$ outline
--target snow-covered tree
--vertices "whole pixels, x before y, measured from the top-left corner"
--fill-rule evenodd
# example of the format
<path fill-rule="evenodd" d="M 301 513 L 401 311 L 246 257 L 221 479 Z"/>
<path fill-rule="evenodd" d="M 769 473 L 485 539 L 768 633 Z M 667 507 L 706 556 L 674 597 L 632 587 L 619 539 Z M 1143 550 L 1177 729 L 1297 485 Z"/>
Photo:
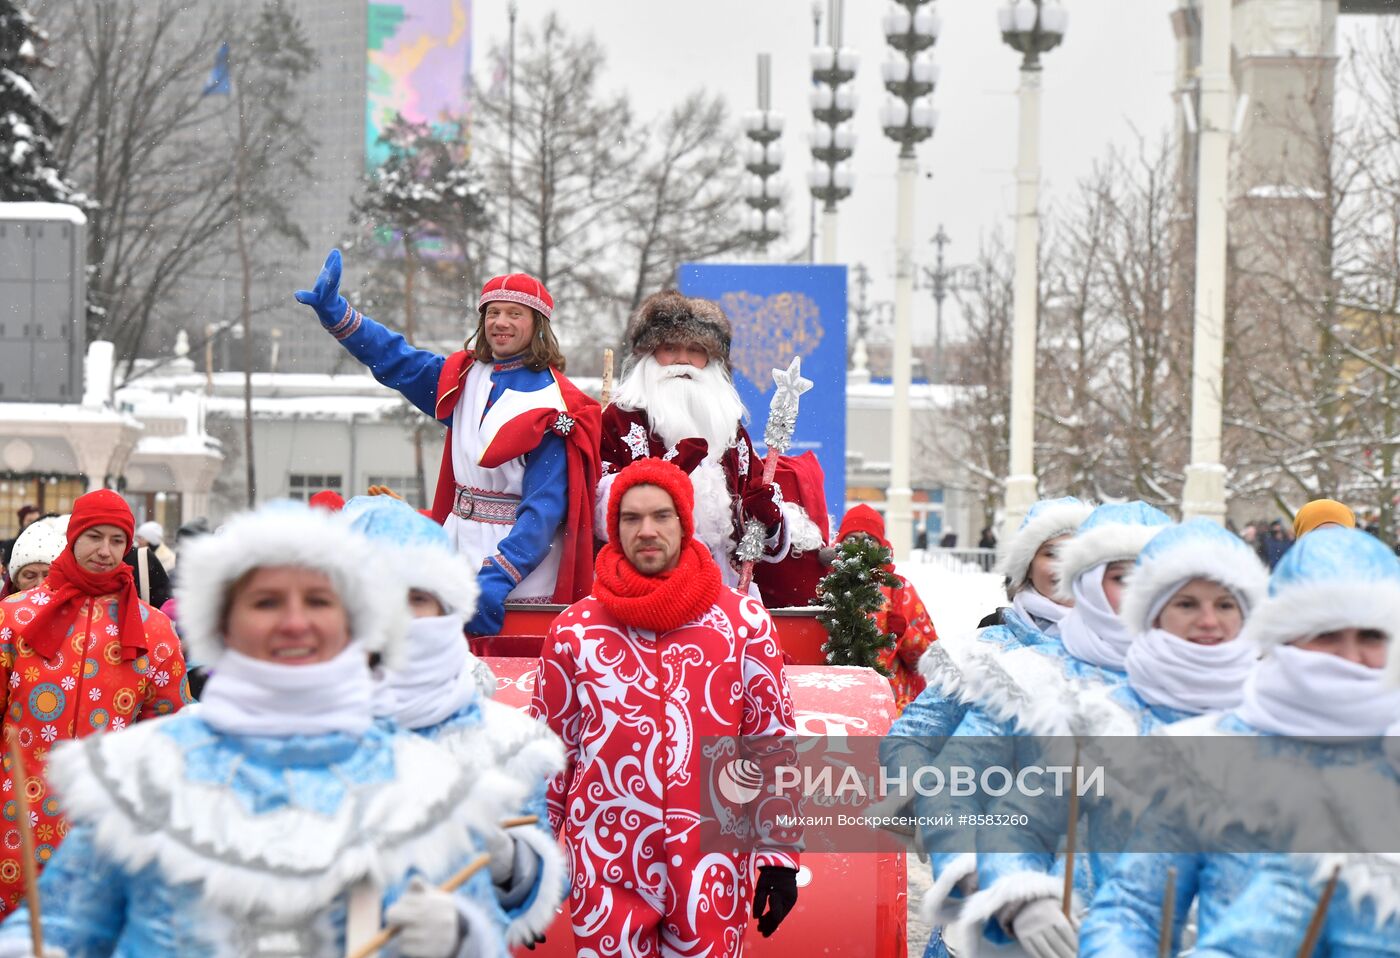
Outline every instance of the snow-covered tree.
<path fill-rule="evenodd" d="M 87 207 L 88 200 L 61 176 L 55 161 L 53 138 L 61 128 L 60 120 L 41 101 L 34 84 L 35 74 L 41 69 L 53 66 L 41 54 L 49 38 L 37 25 L 21 0 L 0 0 L 0 201 L 29 201 L 69 203 Z"/>

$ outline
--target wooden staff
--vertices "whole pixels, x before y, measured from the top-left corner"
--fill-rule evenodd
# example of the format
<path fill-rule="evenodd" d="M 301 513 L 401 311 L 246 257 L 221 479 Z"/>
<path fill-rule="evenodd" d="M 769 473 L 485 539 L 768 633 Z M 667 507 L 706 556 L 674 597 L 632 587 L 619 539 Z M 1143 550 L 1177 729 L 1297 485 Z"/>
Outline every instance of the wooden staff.
<path fill-rule="evenodd" d="M 606 348 L 603 353 L 603 362 L 602 385 L 600 397 L 600 404 L 605 408 L 610 404 L 613 388 L 614 368 L 614 354 L 612 348 Z"/>
<path fill-rule="evenodd" d="M 1077 782 L 1080 758 L 1080 744 L 1076 735 L 1069 805 L 1069 818 L 1066 839 L 1066 853 L 1063 890 L 1062 912 L 1068 918 L 1072 917 L 1073 886 L 1075 867 L 1075 852 L 1077 836 L 1077 821 L 1079 813 L 1079 797 L 1077 787 Z"/>
<path fill-rule="evenodd" d="M 506 829 L 527 825 L 536 824 L 539 820 L 537 815 L 527 815 L 504 819 L 499 824 L 499 828 Z"/>
<path fill-rule="evenodd" d="M 479 855 L 466 866 L 438 887 L 441 891 L 450 893 L 456 890 L 476 873 L 489 864 L 490 856 L 484 853 Z M 365 944 L 351 954 L 348 958 L 369 958 L 374 955 L 402 931 L 402 926 L 394 925 L 383 929 Z"/>
<path fill-rule="evenodd" d="M 1321 894 L 1310 921 L 1303 941 L 1300 947 L 1297 958 L 1310 958 L 1321 935 L 1324 920 L 1339 879 L 1340 864 L 1334 869 Z"/>
<path fill-rule="evenodd" d="M 43 956 L 43 936 L 41 922 L 40 900 L 37 882 L 37 867 L 34 852 L 34 841 L 30 816 L 30 805 L 25 785 L 26 779 L 22 758 L 15 733 L 10 735 L 9 752 L 11 763 L 11 777 L 16 795 L 22 856 L 21 860 L 33 953 L 37 956 Z"/>
<path fill-rule="evenodd" d="M 1174 917 L 1176 882 L 1177 873 L 1175 867 L 1168 867 L 1159 930 L 1158 958 L 1171 958 Z"/>

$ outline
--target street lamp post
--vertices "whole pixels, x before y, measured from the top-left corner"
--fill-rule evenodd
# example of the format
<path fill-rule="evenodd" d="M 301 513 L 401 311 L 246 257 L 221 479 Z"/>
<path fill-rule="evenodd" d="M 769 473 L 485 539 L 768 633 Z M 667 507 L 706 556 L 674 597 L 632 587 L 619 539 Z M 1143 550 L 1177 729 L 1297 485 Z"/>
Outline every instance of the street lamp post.
<path fill-rule="evenodd" d="M 1005 523 L 1002 540 L 1007 542 L 1038 495 L 1034 466 L 1034 420 L 1035 364 L 1038 308 L 1038 252 L 1039 124 L 1041 75 L 1040 56 L 1059 45 L 1067 28 L 1068 12 L 1055 0 L 1012 0 L 997 11 L 1003 41 L 1023 55 L 1020 70 L 1016 226 L 1013 345 L 1011 394 L 1009 467 L 1005 485 Z"/>
<path fill-rule="evenodd" d="M 1226 289 L 1228 174 L 1231 115 L 1231 0 L 1206 0 L 1202 5 L 1202 46 L 1200 131 L 1198 143 L 1196 280 L 1192 380 L 1191 460 L 1186 469 L 1182 500 L 1183 518 L 1204 517 L 1223 524 L 1225 517 L 1225 473 L 1221 458 L 1223 353 Z"/>
<path fill-rule="evenodd" d="M 784 123 L 784 116 L 771 110 L 771 54 L 758 55 L 758 110 L 746 113 L 743 119 L 745 134 L 750 142 L 747 147 L 745 166 L 751 175 L 746 184 L 745 201 L 749 208 L 745 222 L 744 235 L 764 253 L 771 242 L 779 237 L 783 230 L 781 183 L 776 177 L 782 163 L 782 152 L 779 143 Z"/>
<path fill-rule="evenodd" d="M 923 267 L 923 275 L 927 288 L 935 300 L 935 351 L 934 366 L 929 381 L 940 383 L 946 381 L 946 370 L 944 345 L 943 303 L 950 292 L 954 293 L 974 287 L 967 277 L 968 268 L 964 266 L 949 266 L 945 264 L 944 249 L 951 241 L 941 223 L 931 241 L 936 247 L 935 267 Z"/>
<path fill-rule="evenodd" d="M 932 136 L 937 116 L 929 97 L 937 82 L 937 68 L 926 51 L 936 42 L 941 21 L 930 0 L 899 0 L 891 4 L 883 20 L 884 35 L 896 54 L 882 65 L 883 82 L 890 94 L 881 110 L 881 125 L 886 135 L 899 145 L 896 209 L 896 272 L 894 338 L 892 353 L 891 470 L 886 509 L 887 534 L 896 560 L 907 558 L 912 542 L 910 385 L 912 376 L 913 214 L 916 169 L 915 146 Z"/>
<path fill-rule="evenodd" d="M 836 263 L 836 203 L 852 194 L 853 177 L 848 161 L 853 153 L 856 138 L 851 122 L 857 101 L 853 81 L 860 60 L 857 51 L 842 46 L 842 0 L 829 0 L 828 23 L 828 46 L 817 46 L 810 55 L 814 85 L 810 98 L 815 123 L 811 138 L 811 151 L 817 163 L 810 172 L 809 183 L 813 197 L 823 203 L 822 232 L 822 262 Z"/>

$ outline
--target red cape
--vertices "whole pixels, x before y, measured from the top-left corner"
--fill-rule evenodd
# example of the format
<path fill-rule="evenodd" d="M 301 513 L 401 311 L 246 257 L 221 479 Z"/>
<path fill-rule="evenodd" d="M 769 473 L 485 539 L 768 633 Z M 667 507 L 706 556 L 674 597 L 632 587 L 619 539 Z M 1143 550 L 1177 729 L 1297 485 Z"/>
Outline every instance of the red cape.
<path fill-rule="evenodd" d="M 566 406 L 566 414 L 541 408 L 517 417 L 501 429 L 482 458 L 481 464 L 489 469 L 536 449 L 547 430 L 565 437 L 569 488 L 566 517 L 562 527 L 562 553 L 553 601 L 568 605 L 589 594 L 593 580 L 593 504 L 600 473 L 601 405 L 572 384 L 560 371 L 551 369 Z M 440 420 L 450 416 L 473 358 L 470 352 L 460 351 L 447 357 L 439 378 L 434 416 Z M 450 513 L 456 489 L 451 455 L 453 430 L 448 428 L 431 516 L 441 525 Z"/>

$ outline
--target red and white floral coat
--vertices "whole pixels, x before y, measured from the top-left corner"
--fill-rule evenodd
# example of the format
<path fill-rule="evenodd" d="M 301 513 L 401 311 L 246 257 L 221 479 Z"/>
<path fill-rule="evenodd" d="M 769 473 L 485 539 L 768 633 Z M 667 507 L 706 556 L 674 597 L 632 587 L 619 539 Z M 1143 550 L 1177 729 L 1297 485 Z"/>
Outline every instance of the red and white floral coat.
<path fill-rule="evenodd" d="M 883 607 L 874 614 L 877 626 L 883 632 L 893 632 L 902 621 L 904 627 L 892 643 L 879 653 L 879 662 L 890 674 L 890 682 L 896 701 L 896 715 L 921 694 L 927 684 L 918 669 L 918 662 L 931 643 L 938 639 L 932 620 L 915 588 L 903 577 L 896 574 L 898 585 L 880 587 L 885 599 Z"/>
<path fill-rule="evenodd" d="M 121 729 L 138 720 L 170 714 L 191 702 L 181 645 L 167 616 L 142 601 L 140 609 L 149 651 L 133 661 L 125 661 L 118 631 L 117 594 L 83 600 L 73 620 L 55 624 L 68 634 L 51 659 L 45 659 L 26 642 L 25 626 L 54 595 L 45 583 L 0 602 L 0 672 L 5 704 L 0 739 L 15 734 L 25 766 L 24 789 L 28 797 L 34 829 L 35 857 L 42 868 L 68 833 L 68 821 L 47 785 L 46 770 L 49 755 L 55 742 Z M 7 754 L 0 783 L 0 917 L 11 912 L 23 895 L 15 782 Z"/>
<path fill-rule="evenodd" d="M 637 926 L 660 923 L 672 941 L 707 942 L 718 947 L 695 954 L 737 954 L 751 900 L 751 879 L 757 868 L 773 864 L 796 869 L 799 832 L 774 830 L 774 844 L 760 843 L 751 855 L 706 853 L 693 832 L 707 808 L 700 749 L 706 736 L 751 736 L 775 743 L 795 732 L 795 717 L 773 622 L 759 601 L 724 587 L 716 604 L 693 622 L 659 635 L 622 624 L 592 595 L 572 605 L 554 621 L 543 645 L 531 711 L 564 740 L 566 769 L 551 785 L 548 798 L 551 823 L 562 835 L 571 858 L 571 904 L 579 953 L 653 953 L 635 939 Z"/>

